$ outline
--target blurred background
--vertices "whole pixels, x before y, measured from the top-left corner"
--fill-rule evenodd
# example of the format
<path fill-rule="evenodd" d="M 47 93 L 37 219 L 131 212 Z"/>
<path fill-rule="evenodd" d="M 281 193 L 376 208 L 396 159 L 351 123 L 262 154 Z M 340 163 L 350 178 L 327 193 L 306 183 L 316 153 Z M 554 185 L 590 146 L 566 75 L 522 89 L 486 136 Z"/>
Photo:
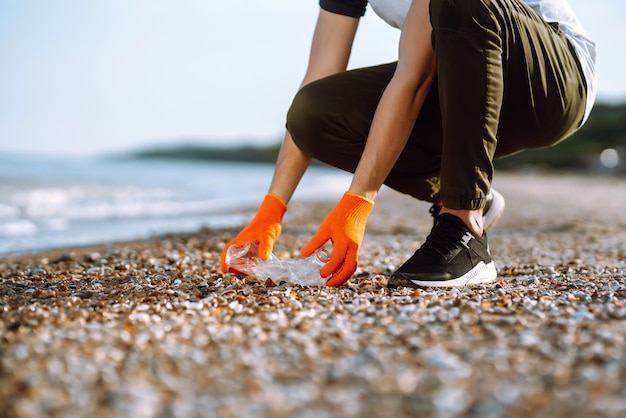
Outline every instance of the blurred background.
<path fill-rule="evenodd" d="M 185 0 L 174 2 L 162 0 L 0 0 L 0 255 L 64 246 L 140 238 L 160 233 L 193 230 L 203 226 L 225 226 L 241 224 L 249 215 L 238 210 L 257 205 L 269 185 L 274 160 L 283 134 L 285 113 L 306 69 L 311 36 L 319 9 L 317 1 Z M 597 175 L 626 175 L 626 54 L 626 3 L 620 0 L 569 1 L 598 47 L 599 99 L 587 125 L 571 139 L 551 149 L 523 153 L 497 162 L 500 169 L 567 170 Z M 397 59 L 398 30 L 389 27 L 369 9 L 360 25 L 349 68 L 372 65 Z M 349 182 L 349 175 L 317 165 L 306 176 L 296 198 L 302 200 L 339 196 Z"/>

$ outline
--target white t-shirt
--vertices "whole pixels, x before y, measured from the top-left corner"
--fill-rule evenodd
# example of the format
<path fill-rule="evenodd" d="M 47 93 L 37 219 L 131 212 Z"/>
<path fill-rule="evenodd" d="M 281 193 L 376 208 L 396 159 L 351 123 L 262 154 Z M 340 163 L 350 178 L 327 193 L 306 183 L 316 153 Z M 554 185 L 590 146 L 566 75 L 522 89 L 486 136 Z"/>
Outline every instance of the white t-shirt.
<path fill-rule="evenodd" d="M 575 49 L 584 74 L 587 86 L 587 95 L 586 110 L 583 122 L 587 119 L 595 101 L 597 88 L 596 59 L 596 44 L 587 37 L 586 33 L 567 0 L 522 0 L 530 7 L 546 22 L 557 22 L 560 28 L 571 42 Z M 412 0 L 368 0 L 375 13 L 391 26 L 401 29 Z"/>

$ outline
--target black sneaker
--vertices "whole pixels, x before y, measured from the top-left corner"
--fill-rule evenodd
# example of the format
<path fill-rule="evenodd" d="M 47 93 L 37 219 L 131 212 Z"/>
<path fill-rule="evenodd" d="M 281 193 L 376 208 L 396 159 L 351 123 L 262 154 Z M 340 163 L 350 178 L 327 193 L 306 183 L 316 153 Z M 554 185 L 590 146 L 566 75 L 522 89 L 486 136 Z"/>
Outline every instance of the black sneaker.
<path fill-rule="evenodd" d="M 460 218 L 446 213 L 438 216 L 435 225 L 423 245 L 398 269 L 391 275 L 387 287 L 453 287 L 495 282 L 497 276 L 495 265 L 490 255 L 486 233 L 481 237 L 474 235 Z"/>
<path fill-rule="evenodd" d="M 505 207 L 505 199 L 500 193 L 493 189 L 491 189 L 490 193 L 487 195 L 486 202 L 483 212 L 483 229 L 488 232 L 493 227 L 504 211 Z M 429 212 L 433 218 L 433 227 L 435 224 L 442 207 L 438 205 L 432 205 Z"/>

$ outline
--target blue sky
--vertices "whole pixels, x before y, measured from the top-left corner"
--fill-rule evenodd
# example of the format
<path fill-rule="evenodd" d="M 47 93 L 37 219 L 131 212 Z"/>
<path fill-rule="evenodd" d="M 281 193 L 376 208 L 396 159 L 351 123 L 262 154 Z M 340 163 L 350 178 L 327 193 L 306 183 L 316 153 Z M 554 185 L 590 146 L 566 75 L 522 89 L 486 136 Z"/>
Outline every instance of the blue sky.
<path fill-rule="evenodd" d="M 170 144 L 182 139 L 204 141 L 208 143 L 273 142 L 282 136 L 285 112 L 305 70 L 312 31 L 318 11 L 317 0 L 231 0 L 227 2 L 204 0 L 0 0 L 0 152 L 33 152 L 76 155 L 135 149 L 151 144 Z M 626 53 L 626 3 L 622 0 L 569 0 L 591 36 L 599 45 L 600 100 L 626 101 Z M 360 26 L 350 65 L 356 67 L 390 61 L 396 58 L 398 31 L 389 27 L 369 9 Z"/>

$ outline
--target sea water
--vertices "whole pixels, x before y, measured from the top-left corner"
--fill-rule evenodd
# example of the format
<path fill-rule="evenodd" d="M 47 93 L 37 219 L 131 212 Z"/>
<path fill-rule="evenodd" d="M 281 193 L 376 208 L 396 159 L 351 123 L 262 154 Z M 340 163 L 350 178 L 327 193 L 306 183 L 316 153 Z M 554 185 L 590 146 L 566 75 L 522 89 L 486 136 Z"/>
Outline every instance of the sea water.
<path fill-rule="evenodd" d="M 159 234 L 196 231 L 203 227 L 214 228 L 245 225 L 252 215 L 246 208 L 256 208 L 267 191 L 273 174 L 273 165 L 234 162 L 162 160 L 118 158 L 76 158 L 5 154 L 0 156 L 0 255 L 23 253 L 50 249 L 146 238 Z M 301 201 L 334 198 L 339 199 L 350 183 L 350 175 L 339 170 L 322 166 L 311 166 L 304 177 L 292 200 Z"/>

